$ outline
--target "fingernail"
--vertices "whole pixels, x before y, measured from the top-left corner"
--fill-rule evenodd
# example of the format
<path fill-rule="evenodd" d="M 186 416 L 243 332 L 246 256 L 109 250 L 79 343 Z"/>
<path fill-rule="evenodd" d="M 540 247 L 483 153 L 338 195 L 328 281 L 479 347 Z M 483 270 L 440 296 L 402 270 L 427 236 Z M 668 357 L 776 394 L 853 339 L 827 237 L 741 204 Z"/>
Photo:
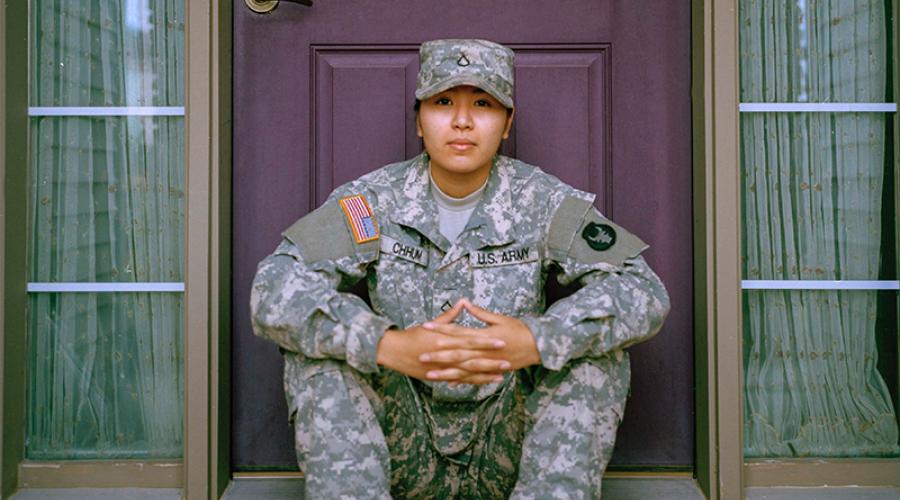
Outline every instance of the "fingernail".
<path fill-rule="evenodd" d="M 495 376 L 493 379 L 494 382 L 501 382 L 503 381 L 503 377 L 501 376 Z"/>
<path fill-rule="evenodd" d="M 437 373 L 432 371 L 428 371 L 430 372 L 427 372 L 426 377 L 429 379 L 433 379 L 437 377 Z"/>
<path fill-rule="evenodd" d="M 421 356 L 420 354 L 419 360 L 422 362 L 427 362 L 431 361 L 431 356 L 428 354 L 422 354 Z"/>
<path fill-rule="evenodd" d="M 496 340 L 493 342 L 493 346 L 499 348 L 505 347 L 505 342 L 501 340 Z"/>
<path fill-rule="evenodd" d="M 510 364 L 509 362 L 504 361 L 500 363 L 500 368 L 503 369 L 509 369 L 511 365 Z"/>
<path fill-rule="evenodd" d="M 435 325 L 431 322 L 427 322 L 422 325 L 422 326 L 427 329 L 433 329 Z"/>

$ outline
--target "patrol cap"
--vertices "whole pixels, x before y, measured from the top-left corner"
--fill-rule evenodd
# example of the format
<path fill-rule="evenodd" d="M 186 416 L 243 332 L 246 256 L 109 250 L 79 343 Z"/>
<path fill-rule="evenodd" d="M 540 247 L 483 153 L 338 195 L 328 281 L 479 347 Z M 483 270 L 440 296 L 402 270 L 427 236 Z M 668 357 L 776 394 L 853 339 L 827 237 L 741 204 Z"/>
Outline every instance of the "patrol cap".
<path fill-rule="evenodd" d="M 424 42 L 420 48 L 420 64 L 415 95 L 418 100 L 424 100 L 453 87 L 461 85 L 470 85 L 478 87 L 490 94 L 507 108 L 513 108 L 514 64 L 514 54 L 512 50 L 495 42 L 473 39 L 446 39 Z"/>

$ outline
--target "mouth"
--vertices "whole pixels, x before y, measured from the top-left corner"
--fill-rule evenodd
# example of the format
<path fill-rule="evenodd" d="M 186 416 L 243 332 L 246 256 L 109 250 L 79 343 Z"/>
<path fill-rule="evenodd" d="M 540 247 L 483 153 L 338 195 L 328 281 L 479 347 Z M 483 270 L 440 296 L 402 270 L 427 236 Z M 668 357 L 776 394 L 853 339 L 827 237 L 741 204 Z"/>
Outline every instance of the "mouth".
<path fill-rule="evenodd" d="M 447 143 L 447 145 L 452 149 L 459 151 L 466 151 L 475 147 L 476 145 L 475 143 L 467 139 L 456 139 Z"/>

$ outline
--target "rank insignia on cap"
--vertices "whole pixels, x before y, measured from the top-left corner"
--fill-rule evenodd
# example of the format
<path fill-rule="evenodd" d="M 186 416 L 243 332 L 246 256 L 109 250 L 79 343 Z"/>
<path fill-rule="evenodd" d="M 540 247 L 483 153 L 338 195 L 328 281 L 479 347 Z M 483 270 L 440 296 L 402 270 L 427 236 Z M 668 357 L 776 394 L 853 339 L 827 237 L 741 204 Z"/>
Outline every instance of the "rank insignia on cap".
<path fill-rule="evenodd" d="M 470 65 L 471 64 L 465 53 L 462 53 L 460 57 L 458 58 L 457 62 L 458 66 L 465 67 Z"/>
<path fill-rule="evenodd" d="M 338 200 L 346 216 L 353 233 L 356 243 L 360 244 L 378 239 L 379 237 L 379 230 L 373 214 L 368 204 L 363 195 L 354 195 Z"/>
<path fill-rule="evenodd" d="M 596 222 L 592 222 L 585 226 L 582 232 L 582 236 L 591 248 L 597 251 L 604 251 L 609 249 L 615 244 L 617 235 L 612 226 L 605 224 L 600 224 Z"/>

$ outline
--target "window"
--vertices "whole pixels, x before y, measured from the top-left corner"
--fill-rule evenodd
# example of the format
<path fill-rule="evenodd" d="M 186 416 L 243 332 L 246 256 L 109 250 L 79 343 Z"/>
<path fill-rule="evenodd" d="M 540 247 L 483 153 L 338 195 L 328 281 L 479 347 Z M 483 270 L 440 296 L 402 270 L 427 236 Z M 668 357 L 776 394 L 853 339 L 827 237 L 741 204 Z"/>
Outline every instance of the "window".
<path fill-rule="evenodd" d="M 33 459 L 169 458 L 182 456 L 183 387 L 182 318 L 184 223 L 184 2 L 175 0 L 31 0 L 30 180 L 29 307 L 26 457 Z"/>
<path fill-rule="evenodd" d="M 896 204 L 892 119 L 897 107 L 892 101 L 891 2 L 880 0 L 740 0 L 742 254 L 744 325 L 744 453 L 746 457 L 892 457 L 900 455 L 896 409 L 898 404 Z"/>

